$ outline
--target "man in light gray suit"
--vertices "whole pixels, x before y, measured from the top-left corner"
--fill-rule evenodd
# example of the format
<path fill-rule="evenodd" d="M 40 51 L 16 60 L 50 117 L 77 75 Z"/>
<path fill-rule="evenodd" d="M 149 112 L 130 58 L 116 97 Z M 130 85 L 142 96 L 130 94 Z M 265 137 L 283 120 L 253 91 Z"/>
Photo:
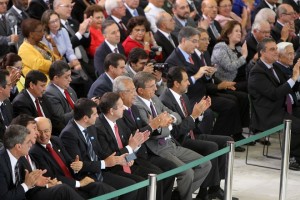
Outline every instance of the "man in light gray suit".
<path fill-rule="evenodd" d="M 45 94 L 44 94 L 46 99 L 47 98 L 50 102 L 52 111 L 58 115 L 63 123 L 66 125 L 73 116 L 73 111 L 74 105 L 77 100 L 77 96 L 76 93 L 69 85 L 72 79 L 71 78 L 71 70 L 68 64 L 62 61 L 54 61 L 50 67 L 49 72 L 49 77 L 51 81 L 47 87 Z"/>
<path fill-rule="evenodd" d="M 146 143 L 149 149 L 155 154 L 172 161 L 175 165 L 180 166 L 200 158 L 203 156 L 191 150 L 182 147 L 174 140 L 170 134 L 170 130 L 172 130 L 172 124 L 177 125 L 181 123 L 181 119 L 179 115 L 164 106 L 155 94 L 156 88 L 155 78 L 152 74 L 145 72 L 138 72 L 134 78 L 134 82 L 138 95 L 134 104 L 138 107 L 142 120 L 147 122 L 158 116 L 161 123 L 159 128 L 151 134 L 150 139 Z M 211 162 L 207 162 L 205 163 L 183 172 L 177 175 L 177 184 L 181 199 L 188 200 L 192 200 L 192 194 L 202 183 L 208 174 L 211 168 Z"/>

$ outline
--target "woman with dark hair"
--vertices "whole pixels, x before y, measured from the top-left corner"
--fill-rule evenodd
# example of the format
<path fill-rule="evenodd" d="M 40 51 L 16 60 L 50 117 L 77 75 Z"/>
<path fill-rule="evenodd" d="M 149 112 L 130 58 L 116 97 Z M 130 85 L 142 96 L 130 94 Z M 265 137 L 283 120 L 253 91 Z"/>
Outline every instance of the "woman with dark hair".
<path fill-rule="evenodd" d="M 20 56 L 18 54 L 14 53 L 9 53 L 5 55 L 0 63 L 0 69 L 3 69 L 8 71 L 11 79 L 12 87 L 10 97 L 11 103 L 14 98 L 24 87 L 25 79 L 23 75 L 22 74 L 22 70 L 23 66 L 22 65 L 22 60 Z"/>
<path fill-rule="evenodd" d="M 215 46 L 213 50 L 211 59 L 212 63 L 216 65 L 217 69 L 215 76 L 223 81 L 232 81 L 237 82 L 236 87 L 237 90 L 247 91 L 246 73 L 245 70 L 246 62 L 246 58 L 248 54 L 246 42 L 242 46 L 240 46 L 242 35 L 241 29 L 241 24 L 236 21 L 228 21 L 224 27 L 222 31 L 220 36 L 219 41 Z"/>
<path fill-rule="evenodd" d="M 128 56 L 128 55 L 133 48 L 141 48 L 145 50 L 148 54 L 151 52 L 151 48 L 157 46 L 156 42 L 152 33 L 150 30 L 150 24 L 144 16 L 136 16 L 138 17 L 134 17 L 129 20 L 127 26 L 128 36 L 122 44 L 124 48 L 125 52 L 125 55 Z M 156 54 L 155 59 L 158 60 L 162 59 L 162 56 L 161 51 L 156 51 Z"/>
<path fill-rule="evenodd" d="M 87 49 L 88 55 L 92 58 L 93 58 L 97 47 L 101 45 L 105 39 L 103 35 L 101 30 L 102 26 L 102 22 L 105 20 L 104 13 L 104 9 L 100 6 L 95 4 L 87 7 L 84 13 L 85 13 L 86 17 L 88 18 L 92 17 L 92 20 L 91 25 L 89 31 L 90 29 L 91 42 L 89 48 Z"/>
<path fill-rule="evenodd" d="M 47 75 L 52 62 L 57 60 L 61 60 L 61 57 L 52 51 L 43 43 L 41 41 L 44 35 L 44 28 L 39 20 L 30 18 L 23 20 L 21 27 L 23 36 L 26 38 L 19 49 L 18 54 L 22 59 L 23 67 L 22 71 L 24 76 L 31 70 L 38 70 L 42 72 Z"/>
<path fill-rule="evenodd" d="M 81 69 L 81 65 L 76 56 L 73 49 L 70 38 L 66 29 L 61 27 L 59 15 L 54 11 L 52 10 L 48 10 L 43 13 L 41 20 L 41 22 L 45 29 L 46 35 L 44 35 L 43 42 L 52 50 L 57 54 L 60 54 L 65 60 L 69 65 L 72 68 L 77 69 Z"/>

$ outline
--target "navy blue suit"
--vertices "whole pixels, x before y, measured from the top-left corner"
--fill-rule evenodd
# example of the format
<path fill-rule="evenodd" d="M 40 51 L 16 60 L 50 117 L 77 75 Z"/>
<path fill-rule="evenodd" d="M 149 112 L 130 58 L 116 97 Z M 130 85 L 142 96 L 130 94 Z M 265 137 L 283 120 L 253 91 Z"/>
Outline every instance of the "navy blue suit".
<path fill-rule="evenodd" d="M 104 73 L 99 77 L 97 79 L 92 85 L 88 93 L 88 95 L 87 97 L 91 99 L 91 98 L 96 97 L 101 97 L 104 93 L 108 92 L 112 92 L 112 82 L 108 76 L 107 77 L 106 73 Z"/>

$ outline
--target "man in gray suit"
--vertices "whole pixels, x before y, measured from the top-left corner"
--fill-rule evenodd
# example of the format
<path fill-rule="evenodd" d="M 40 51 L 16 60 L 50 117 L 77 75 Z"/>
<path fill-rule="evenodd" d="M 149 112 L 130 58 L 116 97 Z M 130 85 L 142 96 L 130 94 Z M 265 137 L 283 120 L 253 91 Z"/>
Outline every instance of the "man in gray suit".
<path fill-rule="evenodd" d="M 18 35 L 12 33 L 10 26 L 10 23 L 5 16 L 6 10 L 7 12 L 7 7 L 8 1 L 3 1 L 1 0 L 0 3 L 0 59 L 2 59 L 4 55 L 8 53 L 9 52 L 14 52 L 16 53 L 15 45 L 14 44 L 18 42 Z"/>
<path fill-rule="evenodd" d="M 47 98 L 50 102 L 52 111 L 58 115 L 63 123 L 66 125 L 68 122 L 73 116 L 73 112 L 74 104 L 77 100 L 77 96 L 76 93 L 69 85 L 72 79 L 71 78 L 71 70 L 68 64 L 62 61 L 56 61 L 50 66 L 49 73 L 49 77 L 51 81 L 47 87 L 45 94 L 44 94 L 46 99 Z"/>
<path fill-rule="evenodd" d="M 138 95 L 134 104 L 138 107 L 142 120 L 147 122 L 158 116 L 160 117 L 160 128 L 153 132 L 146 144 L 153 153 L 169 160 L 178 166 L 181 166 L 202 157 L 201 155 L 191 150 L 179 146 L 170 134 L 170 130 L 172 130 L 172 124 L 177 125 L 181 123 L 181 119 L 179 115 L 164 106 L 155 94 L 156 88 L 155 78 L 152 74 L 145 72 L 138 72 L 134 78 L 134 82 Z M 188 200 L 192 200 L 192 194 L 202 183 L 208 174 L 211 168 L 211 162 L 207 162 L 205 163 L 183 172 L 177 175 L 177 184 L 181 199 Z"/>

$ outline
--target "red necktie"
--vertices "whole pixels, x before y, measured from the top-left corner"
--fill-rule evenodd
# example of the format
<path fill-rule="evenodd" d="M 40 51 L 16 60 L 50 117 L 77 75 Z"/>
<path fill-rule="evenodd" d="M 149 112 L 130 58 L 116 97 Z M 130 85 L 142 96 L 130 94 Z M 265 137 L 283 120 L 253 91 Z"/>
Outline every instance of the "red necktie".
<path fill-rule="evenodd" d="M 38 98 L 36 98 L 35 101 L 36 106 L 38 115 L 39 117 L 43 117 L 43 116 L 39 102 Z"/>
<path fill-rule="evenodd" d="M 71 108 L 74 109 L 74 104 L 72 100 L 68 91 L 66 90 L 64 90 L 64 93 L 66 97 L 66 99 Z"/>
<path fill-rule="evenodd" d="M 119 149 L 122 149 L 123 147 L 123 146 L 119 133 L 117 124 L 114 125 L 115 134 Z M 123 166 L 123 171 L 127 173 L 130 173 L 131 175 L 131 170 L 129 166 Z"/>
<path fill-rule="evenodd" d="M 292 114 L 292 101 L 290 96 L 289 93 L 286 97 L 286 101 L 287 111 L 289 114 Z"/>
<path fill-rule="evenodd" d="M 57 163 L 59 165 L 63 172 L 66 177 L 70 178 L 74 179 L 73 178 L 69 170 L 58 154 L 56 152 L 51 146 L 52 145 L 48 144 L 47 143 L 46 148 Z"/>
<path fill-rule="evenodd" d="M 188 113 L 186 105 L 182 96 L 180 98 L 181 105 L 183 109 L 185 117 L 189 116 L 188 115 Z M 191 139 L 195 140 L 195 136 L 193 132 L 193 130 L 190 130 L 189 134 L 191 138 Z"/>
<path fill-rule="evenodd" d="M 194 60 L 193 62 L 192 56 L 189 56 L 189 62 L 194 65 Z"/>

